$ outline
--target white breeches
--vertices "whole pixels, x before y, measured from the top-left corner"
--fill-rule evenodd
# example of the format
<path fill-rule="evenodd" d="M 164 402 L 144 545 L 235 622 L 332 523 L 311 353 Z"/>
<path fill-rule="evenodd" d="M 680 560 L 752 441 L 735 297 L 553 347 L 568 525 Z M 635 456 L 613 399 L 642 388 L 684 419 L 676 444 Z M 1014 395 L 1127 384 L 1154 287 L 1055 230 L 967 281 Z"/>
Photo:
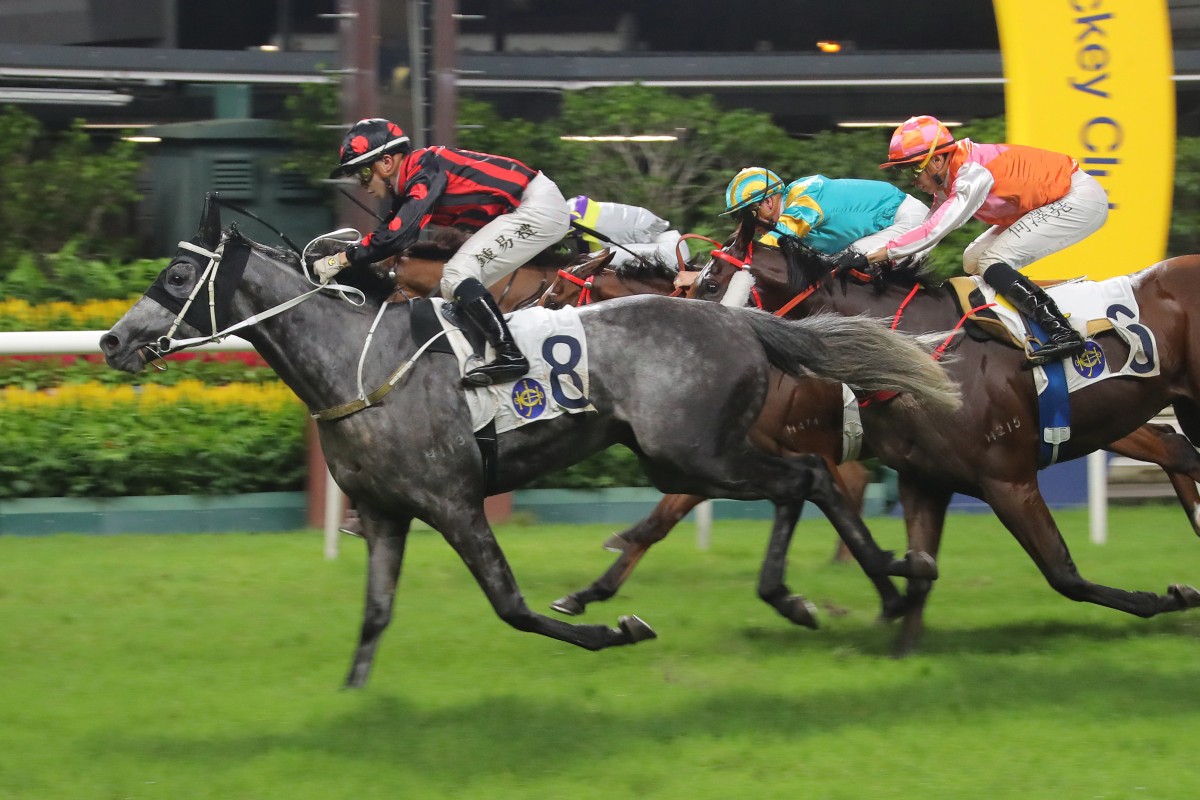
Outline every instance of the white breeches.
<path fill-rule="evenodd" d="M 1007 227 L 992 226 L 969 245 L 963 253 L 964 270 L 969 274 L 983 276 L 993 263 L 1004 262 L 1018 270 L 1044 257 L 1083 240 L 1101 227 L 1108 216 L 1108 198 L 1102 186 L 1091 176 L 1079 169 L 1072 176 L 1072 188 L 1060 199 L 1031 211 Z"/>
<path fill-rule="evenodd" d="M 443 297 L 452 301 L 455 287 L 467 278 L 476 278 L 486 287 L 495 283 L 529 261 L 542 250 L 560 241 L 569 229 L 569 215 L 561 192 L 553 181 L 539 173 L 526 187 L 519 206 L 511 212 L 497 217 L 473 234 L 446 264 L 440 286 Z"/>
<path fill-rule="evenodd" d="M 623 244 L 619 246 L 608 246 L 614 253 L 611 265 L 617 267 L 635 263 L 636 259 L 629 251 L 637 254 L 652 262 L 657 261 L 677 270 L 676 247 L 682 236 L 677 230 L 669 230 L 655 236 L 652 242 Z M 691 255 L 685 242 L 678 247 L 685 263 Z"/>

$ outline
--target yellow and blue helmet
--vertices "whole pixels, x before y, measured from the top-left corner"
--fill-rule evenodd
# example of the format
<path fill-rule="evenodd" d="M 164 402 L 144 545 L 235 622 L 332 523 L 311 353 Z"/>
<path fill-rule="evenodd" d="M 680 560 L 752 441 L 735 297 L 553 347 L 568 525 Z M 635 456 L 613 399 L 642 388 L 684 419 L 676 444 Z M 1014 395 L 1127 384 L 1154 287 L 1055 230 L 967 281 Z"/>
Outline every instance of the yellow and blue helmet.
<path fill-rule="evenodd" d="M 725 191 L 726 209 L 722 214 L 727 215 L 763 201 L 774 194 L 783 192 L 785 182 L 774 172 L 764 167 L 748 167 L 738 172 L 731 181 Z"/>

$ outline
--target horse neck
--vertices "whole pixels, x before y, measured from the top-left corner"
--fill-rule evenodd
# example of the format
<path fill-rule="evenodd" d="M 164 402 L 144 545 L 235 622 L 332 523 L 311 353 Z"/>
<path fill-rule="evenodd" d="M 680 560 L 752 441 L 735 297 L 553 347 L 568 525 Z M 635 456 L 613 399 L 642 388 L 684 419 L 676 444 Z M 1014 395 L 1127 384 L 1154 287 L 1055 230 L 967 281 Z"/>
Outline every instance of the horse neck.
<path fill-rule="evenodd" d="M 358 360 L 375 315 L 370 305 L 357 309 L 331 293 L 321 292 L 285 311 L 238 331 L 238 335 L 251 342 L 262 357 L 303 402 L 313 409 L 327 408 L 344 402 L 356 393 Z M 252 250 L 243 279 L 234 297 L 233 314 L 238 321 L 267 311 L 314 288 L 291 267 Z M 409 312 L 406 304 L 400 304 L 386 311 L 364 365 L 364 378 L 378 379 L 389 363 L 398 364 L 403 351 L 410 348 L 411 340 L 405 334 Z"/>
<path fill-rule="evenodd" d="M 597 300 L 610 299 L 635 295 L 651 294 L 656 295 L 670 295 L 674 290 L 674 281 L 664 278 L 635 277 L 623 275 L 615 271 L 598 274 L 594 287 Z"/>
<path fill-rule="evenodd" d="M 881 293 L 872 286 L 827 278 L 803 305 L 807 312 L 828 311 L 849 316 L 862 314 L 891 321 L 900 318 L 898 327 L 913 332 L 951 329 L 957 319 L 957 309 L 945 289 L 928 289 L 898 284 L 887 284 Z"/>

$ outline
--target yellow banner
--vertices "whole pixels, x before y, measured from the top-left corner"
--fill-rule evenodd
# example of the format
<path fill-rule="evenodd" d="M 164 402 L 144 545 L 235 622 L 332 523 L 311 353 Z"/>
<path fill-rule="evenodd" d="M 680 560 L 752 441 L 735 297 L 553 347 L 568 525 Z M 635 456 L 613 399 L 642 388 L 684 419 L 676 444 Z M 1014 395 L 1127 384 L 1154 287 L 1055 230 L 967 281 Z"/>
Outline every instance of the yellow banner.
<path fill-rule="evenodd" d="M 1164 257 L 1171 212 L 1175 133 L 1172 45 L 1166 0 L 994 0 L 1004 66 L 1008 141 L 1071 154 L 1108 192 L 1110 211 L 1106 224 L 1088 239 L 1040 261 L 1024 271 L 1032 277 L 1044 279 L 1085 276 L 1096 279 L 1128 274 Z"/>

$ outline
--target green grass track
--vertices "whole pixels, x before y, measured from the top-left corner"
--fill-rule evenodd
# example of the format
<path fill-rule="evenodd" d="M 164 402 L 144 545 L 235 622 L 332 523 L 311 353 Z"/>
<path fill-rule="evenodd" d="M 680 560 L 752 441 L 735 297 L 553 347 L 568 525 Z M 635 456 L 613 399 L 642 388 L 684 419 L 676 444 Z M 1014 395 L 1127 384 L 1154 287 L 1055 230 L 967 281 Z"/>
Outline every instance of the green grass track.
<path fill-rule="evenodd" d="M 585 621 L 614 624 L 619 614 L 638 613 L 656 629 L 659 640 L 592 654 L 500 623 L 452 550 L 431 531 L 412 534 L 393 621 L 365 691 L 341 692 L 361 615 L 365 554 L 362 542 L 345 538 L 337 561 L 322 559 L 320 534 L 0 537 L 0 797 L 4 800 L 223 800 L 522 799 L 841 800 L 1194 799 L 1200 791 L 1200 614 L 1193 612 L 1145 620 L 1064 599 L 1051 590 L 1014 540 L 988 515 L 950 517 L 922 654 L 898 662 L 889 656 L 894 629 L 877 624 L 874 591 L 855 566 L 831 564 L 833 533 L 824 521 L 802 522 L 794 543 L 788 582 L 820 606 L 822 630 L 797 629 L 756 598 L 755 587 L 768 523 L 717 523 L 712 549 L 698 552 L 690 523 L 649 554 L 618 598 L 589 608 Z M 1057 513 L 1081 573 L 1094 581 L 1162 593 L 1170 582 L 1200 583 L 1200 544 L 1173 505 L 1113 509 L 1109 545 L 1088 544 L 1084 511 Z M 537 610 L 595 577 L 612 559 L 599 545 L 613 526 L 505 526 L 497 531 L 528 601 Z M 899 519 L 868 520 L 883 546 L 903 549 Z"/>

